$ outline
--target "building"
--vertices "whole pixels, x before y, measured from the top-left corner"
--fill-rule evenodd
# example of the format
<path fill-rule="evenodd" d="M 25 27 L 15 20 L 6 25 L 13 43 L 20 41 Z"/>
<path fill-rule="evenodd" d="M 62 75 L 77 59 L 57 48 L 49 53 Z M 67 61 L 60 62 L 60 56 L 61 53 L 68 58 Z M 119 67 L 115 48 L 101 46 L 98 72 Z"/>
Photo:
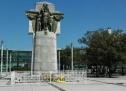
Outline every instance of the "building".
<path fill-rule="evenodd" d="M 9 72 L 10 68 L 9 70 L 10 66 L 11 66 L 11 68 L 12 72 L 13 70 L 18 71 L 26 71 L 30 70 L 31 63 L 32 53 L 31 51 L 27 51 L 15 50 L 8 50 L 8 52 L 7 54 L 7 50 L 3 50 L 3 71 L 6 71 L 8 69 Z M 0 63 L 1 65 L 1 60 L 2 54 L 0 56 Z M 1 70 L 1 66 L 0 64 L 0 68 Z M 7 60 L 8 58 L 8 62 Z M 7 66 L 8 64 L 8 68 Z"/>

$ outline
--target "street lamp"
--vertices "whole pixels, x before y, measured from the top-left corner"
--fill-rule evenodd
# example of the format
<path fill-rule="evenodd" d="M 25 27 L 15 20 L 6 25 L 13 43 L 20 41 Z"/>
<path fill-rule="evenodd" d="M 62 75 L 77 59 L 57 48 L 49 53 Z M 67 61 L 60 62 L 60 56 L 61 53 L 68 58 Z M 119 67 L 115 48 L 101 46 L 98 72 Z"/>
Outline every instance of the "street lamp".
<path fill-rule="evenodd" d="M 1 74 L 2 76 L 3 68 L 3 45 L 4 43 L 2 39 L 1 44 Z"/>
<path fill-rule="evenodd" d="M 71 43 L 71 69 L 73 72 L 74 67 L 73 69 L 73 43 Z"/>
<path fill-rule="evenodd" d="M 10 52 L 9 59 L 9 70 L 11 74 L 11 66 L 12 56 Z"/>
<path fill-rule="evenodd" d="M 56 49 L 58 50 L 58 69 L 60 73 L 60 54 L 61 48 Z"/>
<path fill-rule="evenodd" d="M 6 72 L 8 72 L 8 49 L 6 49 Z"/>

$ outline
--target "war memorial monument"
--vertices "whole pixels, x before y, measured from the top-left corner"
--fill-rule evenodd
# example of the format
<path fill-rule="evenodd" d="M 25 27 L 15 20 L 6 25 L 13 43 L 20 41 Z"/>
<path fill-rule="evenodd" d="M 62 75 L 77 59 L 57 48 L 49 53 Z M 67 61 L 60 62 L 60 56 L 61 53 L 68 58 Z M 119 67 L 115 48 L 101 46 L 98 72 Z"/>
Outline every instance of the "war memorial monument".
<path fill-rule="evenodd" d="M 33 38 L 33 42 L 32 59 L 31 70 L 33 70 L 33 72 L 43 71 L 46 72 L 50 71 L 57 72 L 57 45 L 56 38 L 58 33 L 59 35 L 60 31 L 60 22 L 63 18 L 63 15 L 65 14 L 58 12 L 60 11 L 56 11 L 55 8 L 54 4 L 50 3 L 46 2 L 39 2 L 36 4 L 36 8 L 34 10 L 26 11 L 26 14 L 29 20 L 29 33 L 32 34 Z"/>

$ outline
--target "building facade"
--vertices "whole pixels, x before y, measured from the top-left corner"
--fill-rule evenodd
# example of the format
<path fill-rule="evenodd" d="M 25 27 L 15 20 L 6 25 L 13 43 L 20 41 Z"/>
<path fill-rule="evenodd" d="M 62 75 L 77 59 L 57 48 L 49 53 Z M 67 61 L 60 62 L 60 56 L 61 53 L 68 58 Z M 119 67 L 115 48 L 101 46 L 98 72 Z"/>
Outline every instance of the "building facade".
<path fill-rule="evenodd" d="M 32 57 L 32 52 L 31 51 L 27 51 L 15 50 L 3 50 L 3 54 L 1 54 L 0 57 L 0 70 L 1 68 L 1 62 L 3 66 L 2 67 L 3 73 L 5 71 L 9 71 L 11 67 L 11 71 L 29 71 L 31 66 L 31 57 L 32 59 L 31 55 Z M 2 63 L 1 61 L 2 59 L 3 61 Z M 2 56 L 3 55 L 3 58 Z"/>

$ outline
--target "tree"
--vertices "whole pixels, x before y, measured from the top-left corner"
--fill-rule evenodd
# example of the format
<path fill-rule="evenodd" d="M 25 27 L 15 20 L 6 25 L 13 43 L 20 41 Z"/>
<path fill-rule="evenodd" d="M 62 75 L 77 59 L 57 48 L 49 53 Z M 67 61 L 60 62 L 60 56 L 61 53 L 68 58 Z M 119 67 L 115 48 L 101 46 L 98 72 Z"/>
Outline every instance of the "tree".
<path fill-rule="evenodd" d="M 80 44 L 81 44 L 85 47 L 86 51 L 86 58 L 88 61 L 88 65 L 91 65 L 96 66 L 96 75 L 99 75 L 99 70 L 101 73 L 104 72 L 100 70 L 105 69 L 105 67 L 107 67 L 107 71 L 109 75 L 110 78 L 111 76 L 112 70 L 112 66 L 117 65 L 118 63 L 126 60 L 126 58 L 124 54 L 126 54 L 126 46 L 125 48 L 126 42 L 126 33 L 122 32 L 122 30 L 115 30 L 111 32 L 113 33 L 109 33 L 107 30 L 103 29 L 99 29 L 95 31 L 92 31 L 88 32 L 78 40 Z"/>
<path fill-rule="evenodd" d="M 70 70 L 71 68 L 71 46 L 69 45 L 67 45 L 66 48 L 60 51 L 61 55 L 60 54 L 61 62 L 61 71 L 64 67 L 65 70 Z M 78 67 L 80 65 L 84 65 L 85 63 L 85 59 L 83 58 L 86 58 L 82 55 L 84 54 L 83 51 L 84 53 L 83 49 L 74 47 L 73 50 L 73 65 Z M 77 67 L 77 69 L 78 69 L 78 68 Z"/>
<path fill-rule="evenodd" d="M 64 70 L 62 69 L 66 70 L 70 70 L 71 68 L 70 69 L 71 65 L 71 50 L 70 46 L 66 46 L 66 48 L 62 50 L 61 49 L 61 53 L 60 57 L 61 61 L 60 64 L 61 62 L 61 70 Z"/>

